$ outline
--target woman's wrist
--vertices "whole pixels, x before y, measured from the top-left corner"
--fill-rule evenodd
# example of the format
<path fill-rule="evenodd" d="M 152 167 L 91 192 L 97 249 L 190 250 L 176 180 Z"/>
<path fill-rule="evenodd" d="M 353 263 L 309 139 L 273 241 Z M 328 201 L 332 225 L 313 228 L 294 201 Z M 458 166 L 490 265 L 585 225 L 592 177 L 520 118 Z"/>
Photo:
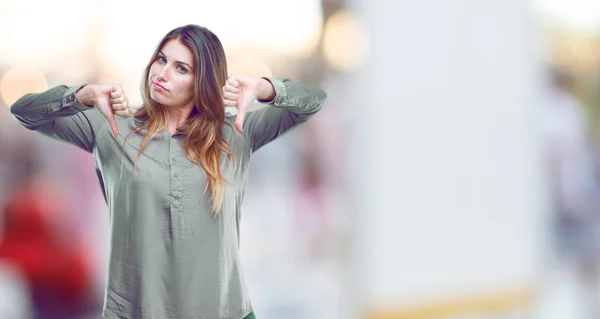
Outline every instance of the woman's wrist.
<path fill-rule="evenodd" d="M 258 86 L 257 95 L 257 100 L 262 101 L 270 101 L 274 99 L 276 94 L 276 92 L 271 82 L 263 78 L 261 78 L 261 80 Z"/>
<path fill-rule="evenodd" d="M 90 107 L 93 107 L 95 103 L 94 102 L 94 94 L 91 85 L 84 84 L 80 89 L 79 88 L 76 92 L 77 99 L 83 104 Z"/>

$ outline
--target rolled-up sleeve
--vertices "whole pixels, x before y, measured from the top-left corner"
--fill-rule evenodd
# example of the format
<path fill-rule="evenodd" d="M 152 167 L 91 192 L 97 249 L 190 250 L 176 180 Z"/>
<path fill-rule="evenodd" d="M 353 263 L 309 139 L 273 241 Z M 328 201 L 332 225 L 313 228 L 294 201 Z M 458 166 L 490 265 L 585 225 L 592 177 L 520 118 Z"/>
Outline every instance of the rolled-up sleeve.
<path fill-rule="evenodd" d="M 11 113 L 18 122 L 27 129 L 40 133 L 51 138 L 75 145 L 84 150 L 91 153 L 94 146 L 96 134 L 106 121 L 102 114 L 94 108 L 81 103 L 75 93 L 84 85 L 74 86 L 60 85 L 40 93 L 30 93 L 23 96 L 14 103 L 10 108 Z"/>
<path fill-rule="evenodd" d="M 271 82 L 276 92 L 275 96 L 272 101 L 264 102 L 267 106 L 258 110 L 247 113 L 244 120 L 243 129 L 243 135 L 248 142 L 253 152 L 302 123 L 307 121 L 318 112 L 321 110 L 327 97 L 326 93 L 321 88 L 287 79 L 268 78 L 264 78 Z"/>

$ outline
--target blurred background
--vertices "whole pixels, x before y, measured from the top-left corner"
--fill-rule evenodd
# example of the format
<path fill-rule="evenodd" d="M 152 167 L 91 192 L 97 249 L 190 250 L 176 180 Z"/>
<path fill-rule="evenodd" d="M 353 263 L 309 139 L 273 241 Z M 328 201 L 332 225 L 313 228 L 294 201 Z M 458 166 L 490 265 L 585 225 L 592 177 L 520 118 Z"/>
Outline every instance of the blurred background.
<path fill-rule="evenodd" d="M 9 113 L 9 106 L 25 93 L 42 91 L 60 84 L 122 83 L 133 106 L 141 104 L 139 89 L 143 69 L 160 39 L 173 28 L 192 22 L 209 28 L 221 38 L 226 50 L 230 74 L 291 78 L 322 87 L 330 96 L 321 114 L 254 154 L 243 210 L 241 254 L 255 312 L 260 319 L 338 318 L 391 319 L 577 319 L 600 318 L 600 173 L 600 2 L 585 0 L 420 1 L 356 0 L 150 1 L 0 0 L 0 319 L 99 319 L 102 308 L 108 250 L 108 214 L 90 154 L 24 129 Z"/>

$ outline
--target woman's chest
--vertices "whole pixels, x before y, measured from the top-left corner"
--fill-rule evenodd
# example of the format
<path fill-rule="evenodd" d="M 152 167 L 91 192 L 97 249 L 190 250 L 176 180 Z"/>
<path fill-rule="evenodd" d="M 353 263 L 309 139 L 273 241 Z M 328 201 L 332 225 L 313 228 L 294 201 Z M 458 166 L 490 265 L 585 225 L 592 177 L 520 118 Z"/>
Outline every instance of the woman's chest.
<path fill-rule="evenodd" d="M 142 142 L 141 137 L 131 134 L 126 141 L 120 136 L 108 147 L 104 147 L 97 155 L 98 166 L 108 188 L 116 192 L 132 192 L 139 196 L 159 198 L 167 205 L 173 205 L 177 207 L 187 203 L 191 205 L 205 200 L 210 197 L 210 187 L 220 175 L 225 181 L 223 191 L 225 197 L 236 196 L 245 186 L 249 155 L 243 148 L 236 145 L 229 145 L 234 157 L 222 151 L 218 162 L 213 161 L 209 158 L 204 159 L 204 166 L 189 159 L 186 151 L 185 142 L 182 138 L 172 137 L 155 138 L 145 145 L 142 152 L 140 152 Z"/>

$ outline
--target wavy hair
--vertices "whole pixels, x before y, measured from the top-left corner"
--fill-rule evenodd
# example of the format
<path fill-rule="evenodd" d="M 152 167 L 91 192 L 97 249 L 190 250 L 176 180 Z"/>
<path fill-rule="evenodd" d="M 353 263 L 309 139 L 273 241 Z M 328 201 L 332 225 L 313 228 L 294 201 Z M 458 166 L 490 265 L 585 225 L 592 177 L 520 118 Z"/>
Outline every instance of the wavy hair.
<path fill-rule="evenodd" d="M 144 149 L 154 136 L 167 126 L 167 110 L 165 106 L 153 100 L 150 95 L 149 76 L 152 63 L 157 59 L 160 50 L 169 40 L 177 39 L 191 51 L 195 63 L 193 93 L 194 107 L 190 116 L 178 129 L 185 129 L 186 133 L 185 144 L 185 152 L 188 160 L 198 165 L 207 173 L 207 183 L 204 193 L 210 188 L 213 214 L 217 215 L 222 207 L 224 186 L 227 182 L 221 171 L 221 154 L 226 153 L 230 155 L 233 160 L 233 166 L 236 167 L 236 158 L 226 141 L 221 137 L 221 131 L 224 124 L 234 129 L 232 125 L 225 121 L 225 116 L 222 89 L 227 79 L 227 65 L 224 50 L 220 41 L 214 33 L 204 27 L 189 24 L 172 30 L 166 34 L 157 47 L 146 67 L 141 86 L 143 105 L 133 115 L 141 120 L 134 130 L 130 132 L 126 138 L 132 133 L 147 130 L 143 139 L 135 161 L 134 172 Z"/>

